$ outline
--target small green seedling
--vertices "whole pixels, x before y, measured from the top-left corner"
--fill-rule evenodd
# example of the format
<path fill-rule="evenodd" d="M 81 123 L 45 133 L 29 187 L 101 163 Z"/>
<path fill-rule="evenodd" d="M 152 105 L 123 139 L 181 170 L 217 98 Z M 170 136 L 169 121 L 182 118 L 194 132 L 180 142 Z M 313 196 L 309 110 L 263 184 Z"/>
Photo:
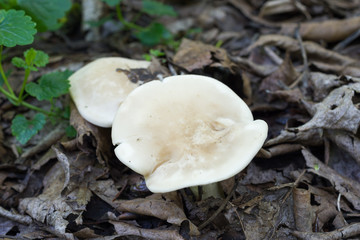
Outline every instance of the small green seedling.
<path fill-rule="evenodd" d="M 167 55 L 163 52 L 157 49 L 150 49 L 148 54 L 144 54 L 142 57 L 147 61 L 151 61 L 152 59 L 152 57 L 157 57 L 157 58 L 166 56 Z"/>
<path fill-rule="evenodd" d="M 35 22 L 21 10 L 7 10 L 1 9 L 0 15 L 0 92 L 5 95 L 10 102 L 16 106 L 24 106 L 37 112 L 32 119 L 28 119 L 24 116 L 20 114 L 15 116 L 12 122 L 11 129 L 12 133 L 21 144 L 24 144 L 40 130 L 42 129 L 45 124 L 47 119 L 61 119 L 61 109 L 56 108 L 54 104 L 54 99 L 68 92 L 70 86 L 68 78 L 71 74 L 71 71 L 55 72 L 44 75 L 36 82 L 27 82 L 32 71 L 38 71 L 38 68 L 46 66 L 49 61 L 49 56 L 42 51 L 31 48 L 24 52 L 24 58 L 14 57 L 11 62 L 16 67 L 24 69 L 24 75 L 19 93 L 16 93 L 9 83 L 9 74 L 6 74 L 2 66 L 3 56 L 3 51 L 4 47 L 13 47 L 17 45 L 26 45 L 31 44 L 34 40 L 34 36 L 37 31 Z M 29 95 L 34 97 L 41 101 L 45 100 L 50 102 L 51 106 L 49 110 L 45 110 L 26 101 Z M 18 3 L 24 3 L 19 0 Z"/>

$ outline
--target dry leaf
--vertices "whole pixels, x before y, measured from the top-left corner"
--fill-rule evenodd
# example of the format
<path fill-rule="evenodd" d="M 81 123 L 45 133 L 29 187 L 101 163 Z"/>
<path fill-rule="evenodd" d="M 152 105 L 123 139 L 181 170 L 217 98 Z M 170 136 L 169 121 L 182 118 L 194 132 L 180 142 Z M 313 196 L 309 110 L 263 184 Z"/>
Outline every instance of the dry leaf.
<path fill-rule="evenodd" d="M 360 120 L 360 110 L 355 106 L 353 102 L 353 98 L 356 94 L 360 94 L 360 83 L 356 83 L 352 84 L 349 84 L 338 88 L 334 90 L 320 103 L 315 104 L 311 106 L 310 113 L 314 116 L 310 121 L 299 127 L 292 130 L 299 131 L 304 131 L 311 130 L 315 128 L 320 128 L 338 130 L 343 130 L 348 131 L 354 134 L 358 131 Z"/>
<path fill-rule="evenodd" d="M 320 176 L 326 179 L 331 182 L 335 189 L 351 203 L 355 209 L 360 210 L 360 184 L 353 180 L 340 175 L 334 170 L 327 166 L 319 160 L 307 150 L 303 148 L 302 153 L 306 161 L 306 165 L 309 167 L 308 171 Z"/>
<path fill-rule="evenodd" d="M 360 65 L 357 60 L 340 54 L 334 51 L 329 50 L 324 48 L 318 44 L 313 42 L 308 41 L 304 41 L 303 44 L 305 50 L 310 60 L 314 58 L 316 60 L 320 59 L 328 63 L 335 63 L 339 65 L 346 66 L 351 65 L 356 66 Z M 273 45 L 287 50 L 291 52 L 300 52 L 300 46 L 298 41 L 290 37 L 285 36 L 281 35 L 273 35 L 263 35 L 255 42 L 248 47 L 243 53 L 247 54 L 255 48 L 260 46 Z"/>
<path fill-rule="evenodd" d="M 300 26 L 299 30 L 301 37 L 305 40 L 332 42 L 340 41 L 344 39 L 359 29 L 360 23 L 360 18 L 358 15 L 357 17 L 349 18 L 338 20 L 328 20 L 320 22 L 312 22 L 300 23 Z M 296 29 L 299 25 L 298 23 L 283 23 L 282 26 L 281 33 L 284 33 L 286 35 L 293 35 Z"/>
<path fill-rule="evenodd" d="M 173 62 L 178 66 L 184 69 L 189 72 L 193 72 L 197 70 L 202 70 L 203 68 L 208 66 L 213 67 L 218 67 L 227 68 L 231 72 L 234 65 L 228 57 L 227 53 L 224 49 L 218 48 L 212 45 L 202 44 L 204 43 L 194 41 L 184 38 L 181 43 L 179 49 L 173 58 Z"/>
<path fill-rule="evenodd" d="M 171 239 L 176 240 L 184 240 L 184 238 L 175 230 L 165 230 L 147 229 L 143 229 L 127 223 L 123 222 L 108 221 L 114 225 L 115 230 L 118 235 L 115 237 L 127 236 L 131 235 L 134 236 L 138 236 L 142 238 L 150 239 L 155 240 L 167 240 Z"/>

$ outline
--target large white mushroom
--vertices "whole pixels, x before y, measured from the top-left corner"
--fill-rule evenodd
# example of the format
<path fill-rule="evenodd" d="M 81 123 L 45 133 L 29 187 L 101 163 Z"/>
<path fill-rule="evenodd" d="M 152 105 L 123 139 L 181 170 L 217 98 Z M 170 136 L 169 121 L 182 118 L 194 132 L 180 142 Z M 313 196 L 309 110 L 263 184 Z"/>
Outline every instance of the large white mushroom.
<path fill-rule="evenodd" d="M 167 192 L 191 186 L 204 185 L 230 178 L 246 167 L 262 146 L 267 136 L 267 124 L 262 120 L 254 120 L 251 112 L 245 103 L 228 87 L 215 79 L 203 76 L 193 75 L 166 77 L 163 81 L 151 81 L 137 88 L 128 95 L 116 114 L 112 128 L 112 140 L 115 147 L 115 153 L 121 162 L 136 172 L 142 174 L 145 178 L 147 186 L 151 192 Z"/>
<path fill-rule="evenodd" d="M 120 105 L 131 91 L 135 89 L 138 85 L 138 84 L 131 82 L 125 73 L 116 69 L 121 69 L 126 70 L 146 68 L 150 65 L 150 62 L 129 59 L 118 57 L 109 57 L 105 58 L 100 58 L 86 65 L 77 71 L 69 78 L 71 86 L 70 89 L 70 94 L 81 116 L 92 124 L 102 127 L 111 127 L 115 115 Z"/>

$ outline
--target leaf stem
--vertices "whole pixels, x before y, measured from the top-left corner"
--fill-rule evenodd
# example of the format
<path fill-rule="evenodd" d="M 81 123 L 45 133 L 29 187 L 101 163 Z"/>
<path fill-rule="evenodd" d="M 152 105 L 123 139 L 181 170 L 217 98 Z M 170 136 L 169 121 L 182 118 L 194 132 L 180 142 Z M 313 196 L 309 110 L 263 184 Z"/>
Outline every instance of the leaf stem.
<path fill-rule="evenodd" d="M 23 100 L 23 96 L 25 89 L 25 87 L 27 83 L 28 78 L 30 74 L 30 69 L 28 68 L 25 69 L 25 74 L 21 89 L 19 94 L 18 101 L 21 103 Z"/>
<path fill-rule="evenodd" d="M 2 66 L 2 57 L 3 49 L 3 45 L 0 45 L 0 73 L 4 81 L 4 82 L 8 89 L 9 93 L 15 97 L 15 95 L 12 88 L 11 87 L 5 74 Z"/>
<path fill-rule="evenodd" d="M 30 109 L 46 114 L 48 116 L 52 116 L 57 115 L 53 113 L 45 110 L 41 108 L 35 106 L 26 102 L 21 102 L 20 104 Z"/>
<path fill-rule="evenodd" d="M 144 28 L 138 25 L 131 22 L 126 21 L 123 16 L 122 13 L 120 6 L 120 4 L 116 6 L 116 10 L 117 16 L 120 22 L 125 26 L 129 28 L 134 29 L 139 31 L 143 31 L 144 29 Z"/>

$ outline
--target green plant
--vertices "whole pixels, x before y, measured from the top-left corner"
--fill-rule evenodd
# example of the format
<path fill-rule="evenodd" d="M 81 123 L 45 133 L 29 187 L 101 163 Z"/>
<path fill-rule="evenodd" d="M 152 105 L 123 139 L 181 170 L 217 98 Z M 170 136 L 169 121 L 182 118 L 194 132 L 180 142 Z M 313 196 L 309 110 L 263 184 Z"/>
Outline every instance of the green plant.
<path fill-rule="evenodd" d="M 145 54 L 142 56 L 145 60 L 150 61 L 152 60 L 152 57 L 165 57 L 166 55 L 165 53 L 157 49 L 150 49 L 148 54 Z"/>
<path fill-rule="evenodd" d="M 172 46 L 176 46 L 178 44 L 174 39 L 174 37 L 168 29 L 162 24 L 153 20 L 149 25 L 144 27 L 136 24 L 135 20 L 129 21 L 125 20 L 121 8 L 121 4 L 122 0 L 102 0 L 112 7 L 116 6 L 116 12 L 118 20 L 122 23 L 124 27 L 128 29 L 133 31 L 135 37 L 139 39 L 141 43 L 147 46 L 153 46 L 162 43 Z M 151 16 L 155 18 L 161 16 L 172 16 L 174 17 L 178 15 L 171 6 L 152 0 L 142 0 L 142 7 L 140 11 Z"/>
<path fill-rule="evenodd" d="M 0 9 L 8 10 L 12 9 L 17 10 L 23 10 L 26 14 L 32 18 L 32 21 L 36 23 L 36 27 L 38 31 L 42 32 L 50 30 L 55 30 L 61 27 L 61 23 L 60 19 L 64 18 L 66 12 L 70 9 L 71 5 L 71 0 L 29 0 L 0 0 Z"/>
<path fill-rule="evenodd" d="M 13 9 L 7 10 L 1 9 L 0 15 L 0 92 L 5 95 L 8 100 L 16 106 L 24 106 L 37 112 L 33 118 L 29 120 L 24 116 L 20 114 L 16 115 L 12 122 L 11 128 L 12 133 L 21 144 L 24 144 L 41 129 L 45 124 L 47 119 L 63 118 L 60 113 L 61 109 L 56 108 L 53 100 L 63 94 L 67 93 L 70 86 L 68 79 L 71 73 L 70 71 L 59 72 L 55 72 L 44 75 L 38 80 L 38 83 L 28 82 L 29 77 L 31 72 L 38 71 L 38 67 L 45 67 L 49 60 L 49 56 L 42 51 L 31 48 L 24 52 L 24 58 L 14 57 L 11 62 L 16 67 L 24 69 L 24 75 L 19 93 L 16 93 L 9 83 L 9 74 L 6 74 L 2 64 L 4 56 L 4 47 L 13 47 L 17 45 L 26 45 L 31 44 L 34 40 L 34 36 L 37 31 L 35 27 L 36 25 L 29 16 L 27 16 L 23 10 L 15 10 Z M 50 102 L 51 107 L 48 111 L 25 101 L 29 95 L 34 97 L 41 101 L 45 100 Z"/>

